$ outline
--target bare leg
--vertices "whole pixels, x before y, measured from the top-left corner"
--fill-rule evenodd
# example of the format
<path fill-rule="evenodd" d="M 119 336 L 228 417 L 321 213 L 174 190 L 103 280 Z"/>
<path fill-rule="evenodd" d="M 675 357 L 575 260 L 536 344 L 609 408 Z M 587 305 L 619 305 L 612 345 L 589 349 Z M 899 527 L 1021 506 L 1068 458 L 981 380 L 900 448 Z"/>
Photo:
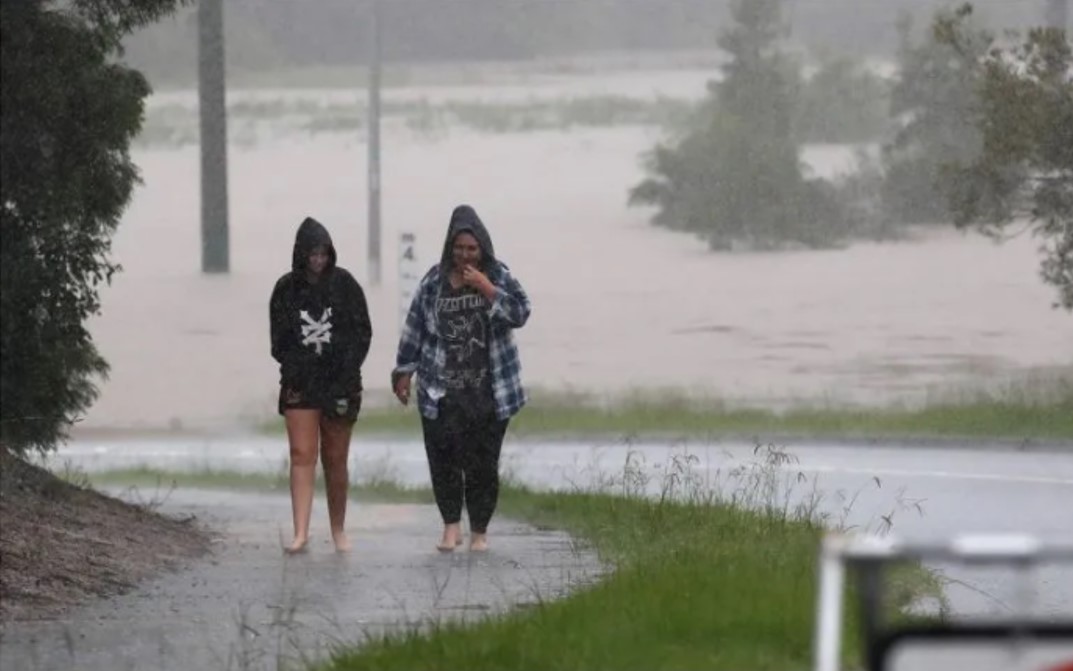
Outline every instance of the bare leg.
<path fill-rule="evenodd" d="M 350 550 L 350 544 L 345 531 L 345 523 L 349 484 L 348 467 L 349 446 L 353 424 L 346 419 L 334 418 L 325 418 L 321 420 L 322 458 L 326 487 L 327 504 L 332 535 L 337 551 L 346 552 Z"/>
<path fill-rule="evenodd" d="M 306 549 L 309 537 L 309 528 L 315 483 L 315 474 L 320 417 L 320 410 L 295 409 L 286 411 L 285 419 L 290 447 L 290 482 L 294 530 L 294 541 L 284 550 L 289 553 L 299 553 Z"/>

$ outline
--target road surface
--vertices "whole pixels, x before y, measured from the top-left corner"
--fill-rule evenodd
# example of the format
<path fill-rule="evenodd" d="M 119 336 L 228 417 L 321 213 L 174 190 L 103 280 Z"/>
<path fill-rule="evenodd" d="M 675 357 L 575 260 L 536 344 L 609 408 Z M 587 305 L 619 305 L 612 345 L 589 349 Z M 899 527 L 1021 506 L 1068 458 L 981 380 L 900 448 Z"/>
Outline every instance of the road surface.
<path fill-rule="evenodd" d="M 645 443 L 611 441 L 509 441 L 503 452 L 504 471 L 519 482 L 550 489 L 604 488 L 661 493 L 715 492 L 750 502 L 807 507 L 837 526 L 899 534 L 908 539 L 935 540 L 965 533 L 1019 532 L 1057 540 L 1073 539 L 1073 449 L 1001 449 L 996 447 L 795 443 L 776 448 L 736 442 Z M 231 662 L 252 654 L 275 663 L 264 643 L 284 631 L 307 649 L 318 650 L 337 628 L 309 625 L 310 616 L 372 632 L 404 622 L 500 609 L 533 593 L 558 594 L 601 573 L 595 557 L 576 551 L 569 538 L 511 523 L 504 543 L 486 560 L 463 556 L 439 558 L 420 551 L 436 533 L 435 511 L 419 506 L 371 506 L 354 513 L 359 548 L 351 558 L 341 559 L 322 549 L 305 564 L 284 562 L 283 575 L 248 587 L 260 612 L 242 611 L 242 603 L 232 603 L 232 622 L 216 622 L 215 655 Z M 141 440 L 78 440 L 54 456 L 53 467 L 72 466 L 92 472 L 139 466 L 169 470 L 228 470 L 277 474 L 286 465 L 284 437 L 234 436 L 223 438 L 157 438 Z M 945 594 L 951 614 L 964 618 L 1004 617 L 1025 606 L 1036 616 L 1073 618 L 1073 566 L 1051 565 L 1026 575 L 1006 569 L 935 565 L 946 580 Z M 195 508 L 212 520 L 214 510 L 230 510 L 221 522 L 246 545 L 260 545 L 261 561 L 278 563 L 278 539 L 264 538 L 266 527 L 284 536 L 289 510 L 286 497 L 181 491 L 169 498 L 167 505 L 185 510 Z M 351 449 L 351 472 L 354 479 L 387 478 L 403 484 L 426 485 L 428 474 L 423 448 L 418 441 L 356 438 Z M 349 562 L 356 562 L 358 577 L 346 583 L 355 595 L 380 594 L 349 609 L 308 607 L 336 603 L 325 590 L 336 583 L 312 578 L 320 574 L 339 576 Z M 74 648 L 89 653 L 107 648 L 108 636 L 92 613 L 74 624 Z M 144 660 L 149 645 L 164 655 L 165 612 L 145 621 L 153 633 L 132 639 L 125 649 Z M 170 585 L 165 583 L 124 599 L 143 609 L 156 589 L 205 601 L 210 584 Z M 17 647 L 7 635 L 3 656 L 30 650 L 23 628 Z M 52 655 L 41 668 L 52 668 L 71 644 L 43 646 Z M 248 575 L 240 565 L 231 565 L 214 579 L 225 581 Z M 944 668 L 948 660 L 931 664 L 909 655 L 913 669 Z M 57 635 L 44 623 L 36 643 Z M 382 522 L 391 517 L 399 532 L 388 535 Z M 308 633 L 295 638 L 294 617 Z M 242 613 L 253 620 L 252 632 L 243 626 Z M 489 593 L 474 585 L 499 585 Z M 368 585 L 387 585 L 382 591 L 370 590 Z M 275 599 L 265 597 L 272 589 L 281 593 Z M 362 552 L 376 546 L 367 562 Z M 940 659 L 939 654 L 924 653 L 924 659 Z M 219 608 L 201 619 L 219 617 Z"/>

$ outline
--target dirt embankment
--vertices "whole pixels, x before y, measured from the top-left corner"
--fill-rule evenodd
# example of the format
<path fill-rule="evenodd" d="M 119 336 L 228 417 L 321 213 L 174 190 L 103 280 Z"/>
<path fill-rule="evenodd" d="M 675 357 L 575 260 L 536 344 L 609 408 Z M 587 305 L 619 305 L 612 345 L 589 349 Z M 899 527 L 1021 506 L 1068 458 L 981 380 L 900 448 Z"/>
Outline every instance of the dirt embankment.
<path fill-rule="evenodd" d="M 151 505 L 134 505 L 66 481 L 41 468 L 21 460 L 0 447 L 0 625 L 7 621 L 55 617 L 88 598 L 122 593 L 150 575 L 179 565 L 182 561 L 206 554 L 213 535 L 193 517 L 173 518 L 154 512 Z"/>

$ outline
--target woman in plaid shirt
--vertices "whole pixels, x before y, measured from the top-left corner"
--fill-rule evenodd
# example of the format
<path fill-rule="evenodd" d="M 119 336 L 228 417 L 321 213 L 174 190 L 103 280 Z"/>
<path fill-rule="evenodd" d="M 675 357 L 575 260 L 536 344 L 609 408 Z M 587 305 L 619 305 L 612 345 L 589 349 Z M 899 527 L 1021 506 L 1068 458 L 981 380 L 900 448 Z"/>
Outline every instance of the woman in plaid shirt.
<path fill-rule="evenodd" d="M 463 503 L 470 517 L 470 551 L 487 550 L 487 528 L 498 499 L 500 450 L 509 421 L 527 402 L 521 382 L 519 357 L 512 331 L 525 325 L 530 314 L 530 302 L 522 286 L 496 257 L 489 233 L 472 207 L 460 204 L 452 213 L 441 260 L 423 277 L 411 305 L 401 335 L 392 382 L 395 395 L 405 406 L 410 400 L 412 375 L 417 374 L 417 397 L 434 494 L 445 526 L 438 550 L 449 553 L 462 543 L 460 523 Z"/>

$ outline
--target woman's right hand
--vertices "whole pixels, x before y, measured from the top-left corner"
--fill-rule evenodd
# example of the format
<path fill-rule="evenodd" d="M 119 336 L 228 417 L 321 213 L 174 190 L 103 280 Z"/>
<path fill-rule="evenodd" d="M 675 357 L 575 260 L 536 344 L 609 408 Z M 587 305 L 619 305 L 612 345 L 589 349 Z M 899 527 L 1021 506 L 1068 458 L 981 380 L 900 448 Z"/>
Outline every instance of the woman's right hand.
<path fill-rule="evenodd" d="M 411 389 L 411 382 L 412 374 L 404 374 L 397 377 L 394 386 L 394 391 L 395 395 L 404 406 L 407 405 L 410 397 Z"/>

